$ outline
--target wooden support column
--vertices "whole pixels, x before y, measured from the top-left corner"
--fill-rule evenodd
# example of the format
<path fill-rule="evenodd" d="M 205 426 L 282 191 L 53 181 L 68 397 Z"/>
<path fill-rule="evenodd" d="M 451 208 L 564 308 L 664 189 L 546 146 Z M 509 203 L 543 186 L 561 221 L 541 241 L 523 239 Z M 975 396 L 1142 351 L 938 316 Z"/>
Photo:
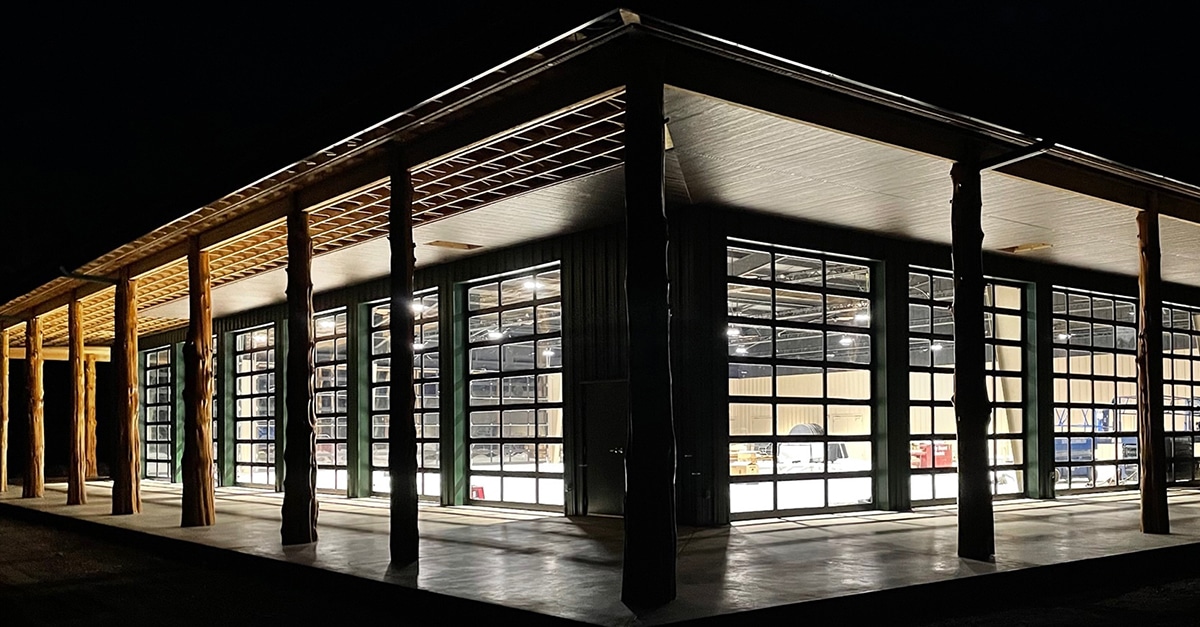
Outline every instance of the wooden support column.
<path fill-rule="evenodd" d="M 9 378 L 10 353 L 9 334 L 7 329 L 0 329 L 0 492 L 6 492 L 8 488 L 8 455 L 9 389 L 10 391 Z"/>
<path fill-rule="evenodd" d="M 987 451 L 987 429 L 990 413 L 986 384 L 984 322 L 983 310 L 985 285 L 982 268 L 981 181 L 979 164 L 959 161 L 952 168 L 953 193 L 952 208 L 952 257 L 954 280 L 953 322 L 955 337 L 955 356 L 954 403 L 957 425 L 958 457 L 958 556 L 969 559 L 993 561 L 995 552 L 994 523 Z"/>
<path fill-rule="evenodd" d="M 28 394 L 28 432 L 29 450 L 27 470 L 23 490 L 23 498 L 40 498 L 44 496 L 44 426 L 43 422 L 44 402 L 42 346 L 42 330 L 40 318 L 34 316 L 27 321 L 26 337 L 27 390 Z"/>
<path fill-rule="evenodd" d="M 211 288 L 209 253 L 201 248 L 199 237 L 194 236 L 189 239 L 188 263 L 189 273 L 189 327 L 184 349 L 184 450 L 182 460 L 182 502 L 181 525 L 185 527 L 214 525 L 216 518 L 214 492 L 212 433 L 213 367 Z"/>
<path fill-rule="evenodd" d="M 310 544 L 317 540 L 318 503 L 316 497 L 316 480 L 317 476 L 314 391 L 314 334 L 311 267 L 312 263 L 312 245 L 308 215 L 293 195 L 291 210 L 287 216 L 288 279 L 287 296 L 288 310 L 287 359 L 285 396 L 286 408 L 282 518 L 281 535 L 283 545 Z"/>
<path fill-rule="evenodd" d="M 67 505 L 87 504 L 86 483 L 85 451 L 86 443 L 86 397 L 84 363 L 84 343 L 81 305 L 76 292 L 68 306 L 69 346 L 69 359 L 71 366 L 71 379 L 72 389 L 69 428 L 69 448 Z"/>
<path fill-rule="evenodd" d="M 628 342 L 629 410 L 628 439 L 625 451 L 626 487 L 622 600 L 631 609 L 646 609 L 662 605 L 676 598 L 676 446 L 673 415 L 669 336 L 668 223 L 665 211 L 665 154 L 663 86 L 659 67 L 643 59 L 637 62 L 627 85 L 625 135 L 626 220 L 628 259 L 625 280 L 628 308 Z"/>
<path fill-rule="evenodd" d="M 391 253 L 391 380 L 390 384 L 389 443 L 390 505 L 390 551 L 392 564 L 407 565 L 417 561 L 419 550 L 417 477 L 414 385 L 412 364 L 414 357 L 413 273 L 415 264 L 412 225 L 413 183 L 403 155 L 398 148 L 393 154 L 391 182 L 392 196 L 389 218 L 389 230 Z M 451 306 L 444 302 L 443 308 Z"/>
<path fill-rule="evenodd" d="M 1137 218 L 1140 263 L 1139 272 L 1139 320 L 1137 355 L 1138 391 L 1138 436 L 1140 491 L 1140 526 L 1143 533 L 1166 534 L 1170 532 L 1166 485 L 1166 469 L 1163 410 L 1161 256 L 1158 214 L 1153 204 L 1150 209 L 1139 212 Z"/>
<path fill-rule="evenodd" d="M 85 477 L 90 480 L 99 477 L 96 449 L 97 444 L 96 437 L 96 377 L 97 357 L 88 354 L 85 358 Z"/>
<path fill-rule="evenodd" d="M 115 367 L 117 440 L 113 471 L 112 512 L 115 516 L 141 513 L 140 485 L 140 449 L 138 425 L 139 396 L 137 346 L 137 286 L 128 268 L 121 270 L 116 286 L 115 303 L 115 334 L 112 358 Z"/>

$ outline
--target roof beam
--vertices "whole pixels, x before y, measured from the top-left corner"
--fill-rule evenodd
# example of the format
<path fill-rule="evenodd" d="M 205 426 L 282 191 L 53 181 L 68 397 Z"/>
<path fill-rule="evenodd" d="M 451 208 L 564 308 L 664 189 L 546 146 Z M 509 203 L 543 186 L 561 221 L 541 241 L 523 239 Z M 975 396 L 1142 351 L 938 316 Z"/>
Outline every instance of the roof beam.
<path fill-rule="evenodd" d="M 41 358 L 46 361 L 69 361 L 69 347 L 42 347 Z M 84 356 L 93 358 L 97 361 L 102 362 L 109 362 L 111 357 L 109 347 L 101 346 L 89 346 L 84 348 Z M 26 348 L 14 346 L 10 348 L 10 358 L 16 360 L 24 360 L 26 357 Z"/>

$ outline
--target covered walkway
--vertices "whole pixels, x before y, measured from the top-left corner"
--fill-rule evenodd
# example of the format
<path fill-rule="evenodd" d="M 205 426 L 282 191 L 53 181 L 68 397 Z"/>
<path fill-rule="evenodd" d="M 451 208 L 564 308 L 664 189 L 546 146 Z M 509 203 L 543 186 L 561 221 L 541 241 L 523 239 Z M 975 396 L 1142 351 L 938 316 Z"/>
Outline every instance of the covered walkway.
<path fill-rule="evenodd" d="M 111 516 L 110 482 L 90 482 L 88 505 L 67 507 L 65 484 L 48 483 L 45 499 L 20 499 L 17 489 L 0 494 L 0 513 L 55 518 L 60 522 L 137 541 L 150 541 L 129 534 L 150 534 L 158 541 L 213 556 L 237 554 L 333 571 L 429 593 L 426 602 L 445 605 L 447 617 L 461 598 L 601 625 L 660 624 L 751 610 L 801 617 L 848 607 L 870 612 L 872 595 L 908 595 L 925 618 L 936 618 L 941 608 L 921 599 L 970 599 L 981 604 L 1045 594 L 1047 581 L 1063 592 L 1119 577 L 1135 577 L 1131 564 L 1168 568 L 1171 560 L 1191 560 L 1200 549 L 1200 490 L 1172 489 L 1170 499 L 1173 533 L 1154 536 L 1138 532 L 1137 493 L 1112 493 L 1065 497 L 1054 501 L 1008 501 L 996 503 L 997 558 L 994 565 L 955 557 L 956 517 L 951 507 L 924 508 L 910 513 L 879 512 L 758 520 L 722 528 L 680 529 L 678 600 L 639 618 L 618 602 L 621 579 L 621 519 L 562 516 L 469 507 L 423 507 L 420 512 L 421 550 L 419 565 L 389 570 L 386 500 L 323 498 L 319 541 L 311 546 L 281 547 L 278 541 L 281 495 L 234 488 L 217 489 L 218 523 L 213 527 L 179 528 L 180 488 L 156 482 L 143 483 L 144 511 L 142 516 Z"/>

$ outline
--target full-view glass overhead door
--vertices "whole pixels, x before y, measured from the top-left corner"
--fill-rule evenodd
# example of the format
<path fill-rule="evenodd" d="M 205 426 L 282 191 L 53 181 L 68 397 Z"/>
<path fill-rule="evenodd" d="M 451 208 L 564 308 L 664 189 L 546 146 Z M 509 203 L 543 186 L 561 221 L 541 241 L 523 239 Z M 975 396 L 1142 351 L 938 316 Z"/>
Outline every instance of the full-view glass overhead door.
<path fill-rule="evenodd" d="M 1053 291 L 1054 374 L 1054 411 L 1056 486 L 1058 491 L 1121 486 L 1135 487 L 1138 483 L 1137 398 L 1136 348 L 1137 344 L 1137 308 L 1135 299 L 1057 287 Z"/>
<path fill-rule="evenodd" d="M 1188 482 L 1200 478 L 1200 464 L 1196 463 L 1200 455 L 1200 429 L 1196 423 L 1200 418 L 1200 308 L 1169 304 L 1163 310 L 1163 346 L 1164 412 L 1168 467 L 1168 480 L 1174 482 Z"/>
<path fill-rule="evenodd" d="M 314 379 L 316 430 L 317 489 L 347 491 L 348 485 L 348 358 L 347 313 L 342 310 L 314 316 L 315 341 L 314 352 L 315 375 Z"/>
<path fill-rule="evenodd" d="M 238 484 L 274 487 L 276 482 L 275 470 L 276 384 L 276 334 L 273 325 L 236 333 L 234 337 L 234 358 L 236 366 L 235 391 L 235 479 Z"/>
<path fill-rule="evenodd" d="M 872 355 L 873 310 L 870 296 L 871 270 L 864 262 L 813 252 L 732 240 L 727 249 L 727 261 L 730 513 L 735 517 L 780 512 L 869 506 L 873 500 L 872 425 L 874 416 L 872 382 L 876 375 Z"/>
<path fill-rule="evenodd" d="M 173 481 L 175 462 L 174 415 L 175 385 L 172 373 L 172 351 L 170 346 L 142 352 L 143 372 L 142 405 L 143 428 L 144 468 L 146 478 L 167 481 Z"/>
<path fill-rule="evenodd" d="M 559 268 L 545 268 L 525 271 L 467 288 L 468 339 L 467 406 L 469 417 L 469 499 L 550 506 L 564 505 L 563 456 L 562 349 L 562 315 Z"/>
<path fill-rule="evenodd" d="M 435 291 L 415 292 L 413 301 L 414 327 L 414 374 L 416 398 L 414 419 L 417 439 L 417 489 L 420 496 L 436 498 L 440 496 L 440 470 L 441 466 L 439 398 L 440 394 L 439 341 L 439 299 Z M 372 493 L 390 493 L 389 454 L 389 424 L 392 340 L 391 305 L 386 302 L 370 305 L 371 380 L 371 457 Z"/>
<path fill-rule="evenodd" d="M 954 296 L 954 286 L 950 273 L 913 267 L 908 278 L 910 441 L 911 499 L 915 502 L 953 499 L 957 497 L 957 422 L 952 402 L 956 351 L 951 308 Z M 984 304 L 986 385 L 992 407 L 988 430 L 988 451 L 993 495 L 1024 494 L 1024 422 L 1026 326 L 1024 289 L 1018 284 L 992 279 L 985 285 Z"/>

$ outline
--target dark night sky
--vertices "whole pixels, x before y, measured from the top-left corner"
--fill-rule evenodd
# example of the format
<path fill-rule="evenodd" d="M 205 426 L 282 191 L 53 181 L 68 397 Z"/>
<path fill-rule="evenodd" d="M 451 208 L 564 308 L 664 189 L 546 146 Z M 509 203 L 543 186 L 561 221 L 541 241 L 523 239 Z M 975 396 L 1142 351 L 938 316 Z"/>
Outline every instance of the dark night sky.
<path fill-rule="evenodd" d="M 590 1 L 550 3 L 464 1 L 369 9 L 333 2 L 318 13 L 287 4 L 272 10 L 173 4 L 171 13 L 117 8 L 107 3 L 80 9 L 45 2 L 0 25 L 5 102 L 0 261 L 0 303 L 54 277 L 57 266 L 77 267 L 119 245 L 597 15 L 614 5 Z M 698 2 L 628 2 L 633 9 L 919 99 L 1159 173 L 1200 185 L 1200 128 L 1190 87 L 1197 63 L 1190 17 L 1148 4 L 1011 2 L 982 8 L 963 2 L 887 3 L 824 0 L 782 14 L 760 2 L 728 2 L 723 10 L 698 9 Z"/>

